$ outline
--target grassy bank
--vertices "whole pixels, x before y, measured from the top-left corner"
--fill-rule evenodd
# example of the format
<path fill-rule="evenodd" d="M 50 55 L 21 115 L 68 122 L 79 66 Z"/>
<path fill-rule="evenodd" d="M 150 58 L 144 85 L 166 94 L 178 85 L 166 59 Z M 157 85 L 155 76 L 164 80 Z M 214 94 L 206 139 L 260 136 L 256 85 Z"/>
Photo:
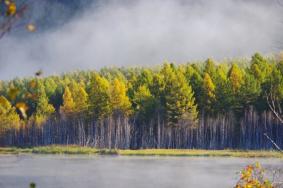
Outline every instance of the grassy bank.
<path fill-rule="evenodd" d="M 84 154 L 111 155 L 134 156 L 179 156 L 196 157 L 200 156 L 211 157 L 242 157 L 251 158 L 255 157 L 270 158 L 283 158 L 283 154 L 279 152 L 275 151 L 269 151 L 239 150 L 196 150 L 174 149 L 153 149 L 131 150 L 121 150 L 99 149 L 89 147 L 69 146 L 45 146 L 43 147 L 21 148 L 9 147 L 11 148 L 0 148 L 0 154 L 22 154 L 26 153 L 43 154 Z"/>

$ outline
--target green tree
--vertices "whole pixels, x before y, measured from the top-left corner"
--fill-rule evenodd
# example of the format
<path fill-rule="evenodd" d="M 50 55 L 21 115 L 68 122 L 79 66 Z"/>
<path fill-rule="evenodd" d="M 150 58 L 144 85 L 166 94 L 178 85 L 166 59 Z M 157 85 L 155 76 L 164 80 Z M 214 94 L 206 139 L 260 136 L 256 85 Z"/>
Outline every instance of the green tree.
<path fill-rule="evenodd" d="M 214 84 L 215 86 L 215 99 L 211 98 L 214 100 L 213 109 L 214 112 L 223 113 L 229 111 L 231 106 L 231 100 L 232 89 L 230 85 L 229 84 L 229 80 L 227 77 L 228 73 L 227 69 L 228 69 L 226 64 L 219 64 L 221 65 L 217 66 L 216 73 L 216 78 L 217 78 Z"/>
<path fill-rule="evenodd" d="M 197 110 L 197 106 L 195 102 L 194 94 L 190 85 L 188 85 L 184 75 L 176 73 L 176 69 L 171 65 L 165 64 L 161 70 L 161 74 L 163 74 L 165 83 L 164 93 L 165 107 L 165 115 L 169 125 L 176 125 L 181 122 L 187 126 L 191 125 L 195 125 L 198 115 Z"/>
<path fill-rule="evenodd" d="M 37 90 L 36 107 L 35 114 L 33 115 L 35 122 L 35 123 L 39 125 L 43 123 L 48 119 L 51 114 L 55 112 L 55 108 L 50 104 L 49 105 L 49 100 L 47 96 L 46 95 L 44 85 L 43 86 L 42 82 L 38 81 L 37 84 Z"/>
<path fill-rule="evenodd" d="M 263 87 L 263 89 L 265 92 L 263 96 L 265 97 L 269 109 L 272 110 L 275 115 L 279 118 L 282 123 L 283 121 L 283 117 L 279 117 L 283 114 L 282 110 L 283 108 L 283 72 L 281 72 L 280 65 L 280 63 L 273 67 L 272 74 L 269 75 L 266 82 Z"/>
<path fill-rule="evenodd" d="M 187 82 L 187 84 L 191 85 L 194 92 L 195 97 L 196 99 L 196 103 L 199 104 L 201 103 L 201 99 L 202 85 L 203 80 L 201 75 L 197 69 L 192 65 L 188 65 L 186 68 L 184 75 L 185 75 Z M 199 105 L 198 107 L 200 107 Z"/>
<path fill-rule="evenodd" d="M 254 76 L 255 75 L 249 74 L 251 73 L 246 73 L 244 76 L 243 83 L 241 88 L 239 92 L 240 99 L 244 107 L 247 107 L 253 105 L 257 101 L 259 96 L 261 92 L 261 88 L 259 83 Z"/>
<path fill-rule="evenodd" d="M 45 91 L 48 98 L 49 98 L 54 95 L 57 88 L 57 84 L 56 83 L 52 77 L 49 77 L 44 80 Z"/>
<path fill-rule="evenodd" d="M 153 116 L 156 109 L 155 108 L 155 99 L 151 93 L 148 87 L 144 85 L 141 85 L 134 94 L 133 104 L 135 112 L 138 116 L 138 118 L 144 121 L 150 120 Z"/>
<path fill-rule="evenodd" d="M 251 72 L 260 83 L 262 83 L 266 80 L 265 79 L 271 71 L 271 68 L 268 63 L 266 59 L 258 53 L 257 53 L 252 56 L 252 57 L 250 69 Z"/>
<path fill-rule="evenodd" d="M 212 61 L 214 60 L 210 58 L 206 60 L 205 63 L 204 73 L 210 74 L 209 75 L 213 81 L 214 82 L 216 78 L 216 66 L 214 61 Z"/>
<path fill-rule="evenodd" d="M 274 96 L 278 97 L 278 99 L 279 101 L 283 99 L 283 62 L 279 62 L 274 68 L 268 79 L 270 87 L 270 89 Z"/>
<path fill-rule="evenodd" d="M 211 112 L 209 111 L 213 110 L 213 105 L 215 101 L 216 98 L 215 93 L 215 86 L 209 74 L 205 72 L 203 80 L 202 101 L 202 105 L 206 111 Z"/>
<path fill-rule="evenodd" d="M 137 79 L 138 87 L 144 85 L 148 86 L 147 87 L 151 85 L 153 81 L 153 74 L 151 70 L 147 69 L 142 69 L 141 73 L 140 74 Z"/>
<path fill-rule="evenodd" d="M 110 97 L 110 85 L 108 81 L 104 78 L 95 73 L 92 78 L 91 83 L 90 94 L 89 98 L 90 102 L 90 109 L 94 115 L 96 117 L 94 118 L 101 119 L 105 118 L 108 116 L 112 113 Z"/>

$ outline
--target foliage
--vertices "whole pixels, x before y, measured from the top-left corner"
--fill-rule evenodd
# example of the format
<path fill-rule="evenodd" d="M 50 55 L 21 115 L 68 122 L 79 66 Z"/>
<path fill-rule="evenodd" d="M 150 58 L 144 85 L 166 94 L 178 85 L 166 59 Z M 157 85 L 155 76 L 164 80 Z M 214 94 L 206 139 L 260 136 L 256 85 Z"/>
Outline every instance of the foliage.
<path fill-rule="evenodd" d="M 30 188 L 36 188 L 36 184 L 33 182 L 31 183 L 30 184 Z"/>
<path fill-rule="evenodd" d="M 65 89 L 63 96 L 63 105 L 60 109 L 61 113 L 66 114 L 72 113 L 75 107 L 74 99 L 73 99 L 72 95 L 68 86 Z"/>
<path fill-rule="evenodd" d="M 213 103 L 214 103 L 216 98 L 215 93 L 215 87 L 216 87 L 213 82 L 209 74 L 205 72 L 204 75 L 202 90 L 202 104 L 207 111 L 208 111 L 212 110 Z"/>
<path fill-rule="evenodd" d="M 277 111 L 283 110 L 283 62 L 281 58 L 267 58 L 257 53 L 249 60 L 245 59 L 241 60 L 238 59 L 223 63 L 209 59 L 200 64 L 191 63 L 179 65 L 166 63 L 159 67 L 147 68 L 105 68 L 98 72 L 88 71 L 83 71 L 65 74 L 61 76 L 51 76 L 43 78 L 39 78 L 42 72 L 36 74 L 36 78 L 16 79 L 8 81 L 0 81 L 0 94 L 11 104 L 4 107 L 14 112 L 13 118 L 19 116 L 23 121 L 44 121 L 54 114 L 65 113 L 80 114 L 81 117 L 86 117 L 90 114 L 99 121 L 114 115 L 122 115 L 145 122 L 156 120 L 158 116 L 169 125 L 193 125 L 201 114 L 212 115 L 229 112 L 240 114 L 252 106 L 258 111 L 265 111 L 269 109 L 266 99 L 267 94 L 271 96 L 273 100 L 278 106 Z"/>
<path fill-rule="evenodd" d="M 243 83 L 243 74 L 242 72 L 236 64 L 233 64 L 229 71 L 228 76 L 230 82 L 232 87 L 232 89 L 234 93 L 238 93 Z"/>
<path fill-rule="evenodd" d="M 261 55 L 258 53 L 257 53 L 252 56 L 251 64 L 250 69 L 250 70 L 252 73 L 260 83 L 264 82 L 266 78 L 271 71 L 270 63 L 269 65 L 266 59 Z"/>
<path fill-rule="evenodd" d="M 110 91 L 110 86 L 109 81 L 95 73 L 91 81 L 90 92 L 90 106 L 91 111 L 97 119 L 101 119 L 106 117 L 111 114 L 111 110 Z"/>
<path fill-rule="evenodd" d="M 250 188 L 248 187 L 255 188 L 271 188 L 275 187 L 270 180 L 264 177 L 264 170 L 261 165 L 258 162 L 252 165 L 248 165 L 242 170 L 240 179 L 236 185 L 235 188 Z"/>
<path fill-rule="evenodd" d="M 122 81 L 119 81 L 116 77 L 112 83 L 110 89 L 110 99 L 112 110 L 115 113 L 123 113 L 121 114 L 129 115 L 130 113 L 131 104 L 129 99 L 127 95 L 126 96 L 127 91 L 126 86 Z"/>
<path fill-rule="evenodd" d="M 165 113 L 167 119 L 169 123 L 173 125 L 183 122 L 189 125 L 194 123 L 197 118 L 197 107 L 195 101 L 194 94 L 190 85 L 186 81 L 184 75 L 180 73 L 178 74 L 172 65 L 165 64 L 161 72 L 164 78 L 165 86 L 163 93 L 165 105 Z"/>
<path fill-rule="evenodd" d="M 145 121 L 151 117 L 152 117 L 154 113 L 155 103 L 156 102 L 148 87 L 144 85 L 138 87 L 137 91 L 134 94 L 133 104 L 134 108 L 135 111 L 140 120 Z"/>
<path fill-rule="evenodd" d="M 6 34 L 12 30 L 15 26 L 20 25 L 25 25 L 25 29 L 30 32 L 35 32 L 36 28 L 34 24 L 32 23 L 25 23 L 24 18 L 29 7 L 31 3 L 28 1 L 24 1 L 4 0 L 0 0 L 0 40 Z M 17 23 L 20 22 L 21 20 L 21 24 Z"/>
<path fill-rule="evenodd" d="M 16 111 L 15 107 L 12 107 L 12 106 L 8 100 L 3 96 L 0 96 L 0 132 L 1 134 L 1 130 L 9 128 L 9 125 L 12 126 L 10 125 L 14 126 L 19 124 L 19 121 L 20 119 Z"/>
<path fill-rule="evenodd" d="M 49 100 L 47 96 L 46 95 L 44 87 L 41 83 L 42 82 L 38 82 L 37 95 L 38 96 L 36 100 L 36 109 L 34 115 L 34 119 L 36 124 L 40 124 L 45 122 L 51 114 L 55 112 L 55 108 L 50 104 L 49 105 Z"/>

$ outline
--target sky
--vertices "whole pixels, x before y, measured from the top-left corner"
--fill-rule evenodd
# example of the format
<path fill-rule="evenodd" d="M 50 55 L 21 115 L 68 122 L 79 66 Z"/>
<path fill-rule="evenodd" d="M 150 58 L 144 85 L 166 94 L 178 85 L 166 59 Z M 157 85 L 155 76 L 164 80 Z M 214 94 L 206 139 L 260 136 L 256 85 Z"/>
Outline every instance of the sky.
<path fill-rule="evenodd" d="M 89 0 L 74 1 L 61 0 L 43 0 L 32 4 L 26 20 L 36 23 L 37 32 L 33 33 L 25 32 L 23 28 L 17 27 L 10 33 L 0 40 L 0 79 L 5 80 L 17 77 L 33 76 L 35 72 L 41 69 L 45 75 L 58 74 L 78 70 L 97 70 L 103 67 L 138 66 L 144 66 L 157 65 L 166 62 L 184 63 L 189 61 L 204 60 L 208 57 L 218 59 L 237 57 L 249 57 L 256 52 L 267 54 L 282 50 L 283 36 L 282 28 L 283 24 L 283 0 L 216 0 L 212 1 L 202 0 L 100 0 L 93 1 Z"/>

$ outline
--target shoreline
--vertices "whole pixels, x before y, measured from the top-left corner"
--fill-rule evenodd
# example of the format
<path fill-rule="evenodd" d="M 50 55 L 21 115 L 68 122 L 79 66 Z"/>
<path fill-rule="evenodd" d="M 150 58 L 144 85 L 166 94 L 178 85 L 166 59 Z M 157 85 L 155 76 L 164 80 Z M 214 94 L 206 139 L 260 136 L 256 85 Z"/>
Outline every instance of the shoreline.
<path fill-rule="evenodd" d="M 274 158 L 283 159 L 283 154 L 279 152 L 275 151 L 247 150 L 211 150 L 191 149 L 151 149 L 147 150 L 123 150 L 119 152 L 123 153 L 120 155 L 129 156 L 162 156 L 183 157 L 227 157 L 246 158 Z"/>
<path fill-rule="evenodd" d="M 76 155 L 74 154 L 83 155 L 107 155 L 130 156 L 158 156 L 191 157 L 231 157 L 254 158 L 278 158 L 283 159 L 283 153 L 273 150 L 233 150 L 229 149 L 225 150 L 214 150 L 192 149 L 147 149 L 133 150 L 111 149 L 99 149 L 90 147 L 72 146 L 65 146 L 54 145 L 50 146 L 43 146 L 26 148 L 8 147 L 0 147 L 0 155 L 11 154 L 16 154 L 14 155 L 23 154 L 63 154 Z"/>

